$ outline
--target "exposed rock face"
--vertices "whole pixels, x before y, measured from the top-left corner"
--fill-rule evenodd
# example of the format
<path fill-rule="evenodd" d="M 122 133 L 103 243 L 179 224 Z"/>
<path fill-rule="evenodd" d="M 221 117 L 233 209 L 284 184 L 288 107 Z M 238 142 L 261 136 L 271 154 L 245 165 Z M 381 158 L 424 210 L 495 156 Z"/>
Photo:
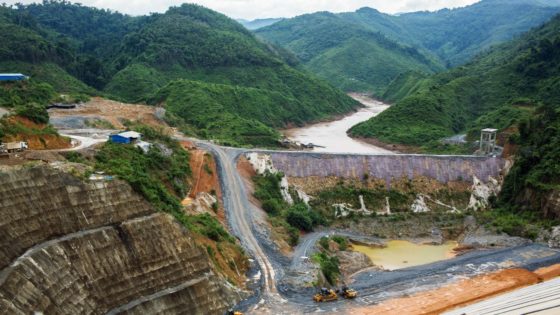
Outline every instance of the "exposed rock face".
<path fill-rule="evenodd" d="M 476 211 L 477 210 L 485 209 L 489 204 L 489 200 L 491 196 L 497 196 L 501 188 L 499 182 L 493 178 L 490 178 L 486 184 L 485 184 L 477 178 L 474 176 L 473 181 L 472 191 L 469 203 L 468 208 Z"/>
<path fill-rule="evenodd" d="M 554 227 L 551 233 L 550 238 L 548 241 L 548 243 L 549 247 L 554 248 L 560 248 L 560 226 L 555 226 L 557 227 Z"/>
<path fill-rule="evenodd" d="M 9 314 L 30 314 L 37 311 L 46 314 L 146 314 L 220 314 L 240 298 L 224 281 L 214 274 L 205 251 L 198 247 L 187 231 L 169 215 L 155 212 L 140 196 L 134 193 L 126 183 L 118 181 L 110 182 L 84 183 L 70 175 L 46 168 L 34 168 L 1 175 L 1 202 L 0 213 L 3 268 L 0 272 L 0 310 Z"/>
<path fill-rule="evenodd" d="M 422 194 L 418 194 L 417 197 L 411 206 L 410 209 L 413 213 L 417 213 L 430 212 L 431 210 L 427 205 L 424 197 Z"/>
<path fill-rule="evenodd" d="M 358 252 L 352 251 L 340 251 L 335 254 L 339 260 L 340 264 L 340 269 L 345 277 L 347 277 L 360 270 L 370 267 L 374 266 L 370 258 L 366 254 Z"/>
<path fill-rule="evenodd" d="M 33 168 L 0 174 L 0 268 L 4 268 L 27 249 L 34 245 L 57 236 L 64 235 L 78 231 L 118 223 L 130 218 L 146 215 L 155 212 L 145 200 L 133 192 L 128 184 L 120 181 L 84 183 L 74 176 L 51 169 L 42 167 Z"/>
<path fill-rule="evenodd" d="M 560 218 L 560 190 L 553 190 L 547 194 L 546 195 L 543 207 L 544 214 L 545 216 L 550 217 Z"/>
<path fill-rule="evenodd" d="M 253 153 L 246 154 L 247 159 L 250 163 L 257 174 L 262 175 L 266 173 L 275 174 L 279 172 L 274 166 L 270 155 L 267 154 Z M 280 191 L 284 200 L 290 205 L 294 204 L 293 199 L 289 192 L 289 185 L 287 177 L 284 175 L 280 182 Z"/>
<path fill-rule="evenodd" d="M 545 192 L 530 188 L 526 188 L 515 198 L 515 203 L 525 210 L 530 210 L 537 211 L 543 216 L 549 218 L 560 218 L 560 190 L 552 190 Z"/>
<path fill-rule="evenodd" d="M 465 218 L 464 226 L 465 230 L 464 234 L 459 239 L 460 245 L 476 248 L 495 247 L 512 247 L 531 243 L 530 240 L 519 237 L 510 236 L 504 233 L 497 234 L 488 230 L 483 226 L 476 223 L 476 219 L 470 215 L 469 217 Z"/>

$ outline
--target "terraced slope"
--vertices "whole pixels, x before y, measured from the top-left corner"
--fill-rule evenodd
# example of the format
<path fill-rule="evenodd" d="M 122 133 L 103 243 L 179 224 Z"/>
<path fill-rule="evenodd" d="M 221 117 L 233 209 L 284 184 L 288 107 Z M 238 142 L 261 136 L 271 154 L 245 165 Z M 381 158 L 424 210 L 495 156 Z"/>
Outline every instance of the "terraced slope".
<path fill-rule="evenodd" d="M 127 314 L 162 313 L 187 314 L 221 314 L 240 298 L 212 270 L 206 251 L 198 247 L 189 233 L 169 215 L 157 212 L 125 183 L 120 181 L 84 183 L 71 175 L 43 167 L 10 171 L 2 175 L 1 205 L 0 210 L 2 238 L 2 269 L 0 273 L 0 309 L 10 314 L 26 314 L 37 312 L 48 314 Z"/>

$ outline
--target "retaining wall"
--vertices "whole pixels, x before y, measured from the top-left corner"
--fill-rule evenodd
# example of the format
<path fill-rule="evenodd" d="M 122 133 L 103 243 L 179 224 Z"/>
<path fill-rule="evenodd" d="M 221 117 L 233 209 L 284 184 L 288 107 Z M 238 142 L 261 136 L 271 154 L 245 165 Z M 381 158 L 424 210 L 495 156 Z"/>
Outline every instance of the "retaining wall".
<path fill-rule="evenodd" d="M 411 179 L 417 176 L 432 178 L 444 183 L 452 181 L 467 181 L 472 182 L 474 176 L 486 183 L 490 177 L 497 178 L 502 175 L 505 164 L 505 160 L 501 158 L 487 157 L 463 156 L 406 155 L 362 155 L 328 154 L 293 152 L 265 152 L 271 156 L 274 166 L 290 177 L 302 177 L 315 176 L 324 177 L 333 176 L 347 178 L 363 178 L 365 174 L 374 178 L 384 179 L 389 186 L 392 179 L 405 177 Z"/>

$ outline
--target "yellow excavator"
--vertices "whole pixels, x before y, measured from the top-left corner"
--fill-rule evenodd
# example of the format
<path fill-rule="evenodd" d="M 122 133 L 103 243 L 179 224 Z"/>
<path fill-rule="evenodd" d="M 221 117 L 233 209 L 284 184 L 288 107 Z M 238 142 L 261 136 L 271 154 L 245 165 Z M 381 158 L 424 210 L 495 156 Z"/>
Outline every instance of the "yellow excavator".
<path fill-rule="evenodd" d="M 321 288 L 319 292 L 318 293 L 314 295 L 313 300 L 316 302 L 324 302 L 333 301 L 338 299 L 338 295 L 336 293 L 333 289 Z"/>
<path fill-rule="evenodd" d="M 353 299 L 357 297 L 358 293 L 356 290 L 346 287 L 348 286 L 343 286 L 341 290 L 341 293 L 344 298 L 349 299 Z"/>
<path fill-rule="evenodd" d="M 242 315 L 244 314 L 238 311 L 230 310 L 227 312 L 227 315 Z"/>

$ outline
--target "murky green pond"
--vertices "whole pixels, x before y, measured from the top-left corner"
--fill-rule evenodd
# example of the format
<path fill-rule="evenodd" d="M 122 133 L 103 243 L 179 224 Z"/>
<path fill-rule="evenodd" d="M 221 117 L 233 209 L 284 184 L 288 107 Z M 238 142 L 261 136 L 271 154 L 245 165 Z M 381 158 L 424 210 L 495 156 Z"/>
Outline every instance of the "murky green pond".
<path fill-rule="evenodd" d="M 378 248 L 362 245 L 353 245 L 354 251 L 362 252 L 369 256 L 373 263 L 388 270 L 392 270 L 430 263 L 454 257 L 453 248 L 457 247 L 457 242 L 451 241 L 445 243 L 441 245 L 430 245 L 416 244 L 408 241 L 400 240 L 393 240 L 386 243 L 386 248 Z"/>

